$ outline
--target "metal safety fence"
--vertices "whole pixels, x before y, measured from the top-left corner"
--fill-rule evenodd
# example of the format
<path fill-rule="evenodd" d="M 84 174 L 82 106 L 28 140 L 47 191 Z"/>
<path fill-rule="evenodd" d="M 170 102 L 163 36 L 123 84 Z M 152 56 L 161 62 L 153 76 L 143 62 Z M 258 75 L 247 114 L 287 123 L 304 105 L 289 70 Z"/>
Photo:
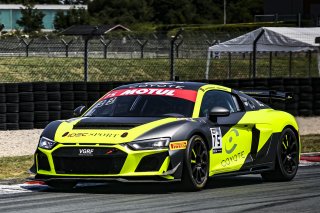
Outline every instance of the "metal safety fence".
<path fill-rule="evenodd" d="M 205 79 L 208 54 L 208 48 L 213 45 L 236 37 L 243 34 L 239 32 L 234 34 L 224 33 L 195 32 L 191 33 L 183 32 L 174 39 L 174 35 L 169 35 L 162 33 L 143 34 L 134 32 L 122 32 L 89 39 L 88 49 L 85 49 L 84 39 L 80 37 L 42 37 L 30 39 L 15 37 L 0 39 L 0 82 L 34 82 L 38 81 L 51 82 L 80 81 L 100 82 L 105 81 L 144 81 L 167 80 L 174 78 L 181 80 L 198 80 Z M 262 53 L 257 53 L 256 60 L 257 73 L 255 78 L 276 77 L 318 77 L 317 52 L 286 53 L 282 52 Z M 223 79 L 236 79 L 251 78 L 252 54 L 248 53 L 221 53 L 213 56 L 213 60 L 209 62 L 210 69 L 215 71 L 209 73 L 208 80 Z"/>

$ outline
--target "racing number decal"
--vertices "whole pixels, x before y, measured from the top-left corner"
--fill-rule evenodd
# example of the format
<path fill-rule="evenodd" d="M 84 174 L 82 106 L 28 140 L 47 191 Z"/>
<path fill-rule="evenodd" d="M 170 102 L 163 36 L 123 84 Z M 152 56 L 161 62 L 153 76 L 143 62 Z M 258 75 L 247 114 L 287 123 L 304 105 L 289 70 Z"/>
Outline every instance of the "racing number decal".
<path fill-rule="evenodd" d="M 222 151 L 222 138 L 221 131 L 220 127 L 216 128 L 210 128 L 211 135 L 212 137 L 212 141 L 213 153 L 221 153 Z"/>

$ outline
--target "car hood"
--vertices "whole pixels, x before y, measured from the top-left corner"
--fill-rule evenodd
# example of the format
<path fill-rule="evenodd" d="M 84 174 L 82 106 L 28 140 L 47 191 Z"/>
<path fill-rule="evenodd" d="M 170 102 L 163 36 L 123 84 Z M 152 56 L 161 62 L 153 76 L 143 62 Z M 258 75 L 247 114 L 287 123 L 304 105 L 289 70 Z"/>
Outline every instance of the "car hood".
<path fill-rule="evenodd" d="M 61 143 L 76 143 L 95 144 L 99 143 L 112 144 L 116 144 L 133 141 L 134 140 L 141 135 L 153 129 L 162 125 L 174 122 L 181 119 L 175 118 L 171 118 L 137 117 L 111 117 L 107 118 L 97 117 L 83 117 L 81 118 L 77 118 L 64 121 L 59 125 L 54 136 L 54 140 Z M 166 136 L 159 135 L 159 137 L 164 137 Z"/>

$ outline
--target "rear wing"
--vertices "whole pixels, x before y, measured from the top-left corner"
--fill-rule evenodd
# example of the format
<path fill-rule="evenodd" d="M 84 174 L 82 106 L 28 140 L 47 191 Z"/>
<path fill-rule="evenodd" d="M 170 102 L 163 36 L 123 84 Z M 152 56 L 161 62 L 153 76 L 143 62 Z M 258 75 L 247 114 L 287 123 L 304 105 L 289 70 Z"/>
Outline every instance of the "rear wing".
<path fill-rule="evenodd" d="M 285 101 L 292 100 L 293 98 L 293 94 L 289 92 L 281 92 L 273 90 L 243 90 L 239 92 L 241 92 L 250 96 L 254 98 L 261 99 L 266 99 L 270 101 L 274 100 L 278 100 Z"/>

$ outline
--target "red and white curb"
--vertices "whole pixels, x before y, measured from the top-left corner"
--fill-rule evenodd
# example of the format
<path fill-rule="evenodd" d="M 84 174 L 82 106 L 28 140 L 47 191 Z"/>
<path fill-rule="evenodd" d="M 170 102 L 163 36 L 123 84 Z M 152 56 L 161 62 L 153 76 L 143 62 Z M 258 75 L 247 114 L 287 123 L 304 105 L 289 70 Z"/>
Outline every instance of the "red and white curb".
<path fill-rule="evenodd" d="M 301 166 L 305 166 L 320 165 L 320 152 L 313 152 L 311 153 L 302 153 L 300 157 L 300 163 L 299 165 Z"/>

